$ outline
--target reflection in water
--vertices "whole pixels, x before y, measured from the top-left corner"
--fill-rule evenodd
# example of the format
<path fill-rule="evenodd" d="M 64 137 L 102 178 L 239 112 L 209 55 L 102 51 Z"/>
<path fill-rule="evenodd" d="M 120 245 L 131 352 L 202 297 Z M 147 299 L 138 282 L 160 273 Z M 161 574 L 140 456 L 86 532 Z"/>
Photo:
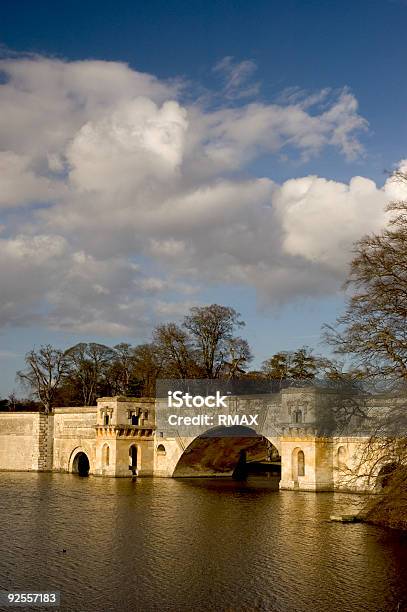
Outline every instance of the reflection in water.
<path fill-rule="evenodd" d="M 61 592 L 63 610 L 75 612 L 119 610 L 162 611 L 258 610 L 283 612 L 370 611 L 396 611 L 398 602 L 407 601 L 406 537 L 399 533 L 361 524 L 332 523 L 328 520 L 331 513 L 348 510 L 361 499 L 352 495 L 278 492 L 272 479 L 250 478 L 242 483 L 227 479 L 188 479 L 184 480 L 81 478 L 72 475 L 52 474 L 4 474 L 0 475 L 2 520 L 1 524 L 0 589 L 55 589 Z"/>

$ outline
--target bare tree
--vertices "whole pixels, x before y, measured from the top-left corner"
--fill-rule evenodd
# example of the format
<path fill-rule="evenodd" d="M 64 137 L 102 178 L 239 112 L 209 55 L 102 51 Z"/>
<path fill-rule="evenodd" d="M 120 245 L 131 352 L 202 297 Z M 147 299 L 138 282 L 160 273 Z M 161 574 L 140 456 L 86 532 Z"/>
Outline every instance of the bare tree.
<path fill-rule="evenodd" d="M 134 377 L 140 381 L 140 387 L 142 395 L 149 397 L 155 397 L 155 387 L 157 378 L 163 371 L 163 358 L 162 354 L 154 343 L 138 345 L 134 349 Z"/>
<path fill-rule="evenodd" d="M 17 371 L 17 379 L 24 385 L 29 387 L 35 397 L 37 397 L 43 406 L 46 413 L 50 412 L 53 408 L 58 389 L 64 377 L 68 371 L 68 364 L 67 357 L 65 352 L 48 345 L 42 345 L 38 351 L 32 350 L 25 355 L 26 370 Z"/>
<path fill-rule="evenodd" d="M 239 337 L 235 338 L 231 338 L 225 342 L 226 351 L 227 351 L 223 358 L 224 359 L 223 370 L 228 379 L 234 379 L 245 374 L 245 369 L 248 364 L 253 358 L 248 342 L 244 339 Z"/>
<path fill-rule="evenodd" d="M 244 326 L 244 322 L 240 320 L 240 314 L 230 307 L 214 304 L 203 307 L 195 307 L 191 308 L 190 314 L 185 317 L 183 324 L 184 328 L 191 334 L 191 338 L 204 374 L 207 378 L 212 379 L 218 377 L 228 351 L 227 342 L 233 338 L 233 334 L 236 329 Z"/>
<path fill-rule="evenodd" d="M 168 377 L 178 377 L 182 379 L 191 378 L 196 370 L 195 356 L 191 341 L 186 332 L 180 327 L 174 323 L 169 323 L 164 325 L 160 325 L 155 328 L 153 335 L 153 341 L 158 350 L 161 354 L 167 370 Z"/>
<path fill-rule="evenodd" d="M 8 401 L 8 406 L 10 411 L 15 411 L 18 403 L 18 399 L 15 392 L 14 391 L 10 393 L 7 399 Z"/>
<path fill-rule="evenodd" d="M 400 393 L 406 392 L 407 372 L 407 202 L 393 202 L 387 208 L 389 215 L 388 225 L 381 233 L 364 237 L 356 243 L 349 278 L 346 284 L 353 292 L 348 302 L 345 314 L 337 320 L 337 326 L 326 326 L 326 338 L 334 347 L 337 353 L 351 356 L 356 362 L 356 372 L 362 373 L 368 380 L 390 383 Z M 405 516 L 407 500 L 407 404 L 404 400 L 401 405 L 394 402 L 377 416 L 374 431 L 370 433 L 368 441 L 353 475 L 357 479 L 366 478 L 370 484 L 380 489 L 380 494 L 367 506 L 366 515 L 372 520 L 394 526 L 407 526 Z M 398 172 L 393 179 L 407 185 L 407 174 Z"/>
<path fill-rule="evenodd" d="M 340 479 L 346 486 L 367 487 L 376 494 L 367 499 L 367 503 L 363 503 L 362 516 L 368 521 L 396 528 L 407 529 L 407 399 L 400 396 L 393 398 L 390 406 L 376 414 L 370 414 L 367 400 L 362 410 L 365 414 L 361 419 L 362 427 L 367 427 L 369 431 L 369 437 L 363 440 L 354 456 L 355 460 L 353 467 L 344 466 L 340 473 Z"/>
<path fill-rule="evenodd" d="M 86 406 L 95 404 L 98 391 L 104 381 L 104 377 L 115 356 L 114 351 L 110 348 L 104 345 L 96 343 L 80 343 L 68 349 L 65 353 L 70 372 L 70 376 L 74 382 L 80 389 L 84 405 Z"/>
<path fill-rule="evenodd" d="M 353 289 L 345 314 L 338 319 L 336 327 L 326 326 L 326 337 L 338 353 L 352 355 L 369 376 L 395 378 L 407 381 L 407 202 L 396 202 L 388 206 L 391 217 L 388 227 L 379 234 L 365 237 L 355 245 L 355 253 L 346 287 Z M 407 184 L 407 175 L 398 173 L 397 178 Z"/>
<path fill-rule="evenodd" d="M 106 369 L 104 376 L 105 376 L 106 384 L 107 389 L 111 395 L 127 395 L 129 391 L 130 385 L 132 378 L 132 374 L 134 370 L 134 348 L 128 343 L 123 342 L 113 347 L 113 353 L 111 362 Z"/>

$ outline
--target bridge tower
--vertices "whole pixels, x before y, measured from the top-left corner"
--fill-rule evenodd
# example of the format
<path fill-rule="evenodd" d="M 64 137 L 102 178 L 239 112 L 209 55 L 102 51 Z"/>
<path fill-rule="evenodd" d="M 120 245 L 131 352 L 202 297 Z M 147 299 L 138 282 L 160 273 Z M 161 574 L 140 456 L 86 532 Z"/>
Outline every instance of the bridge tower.
<path fill-rule="evenodd" d="M 143 476 L 153 476 L 155 419 L 154 400 L 147 398 L 133 398 L 117 396 L 97 399 L 96 451 L 95 474 L 104 476 L 127 477 L 134 475 Z"/>
<path fill-rule="evenodd" d="M 333 438 L 321 436 L 321 423 L 330 417 L 334 395 L 330 390 L 311 387 L 303 388 L 289 388 L 281 391 L 281 453 L 282 471 L 280 485 L 281 489 L 308 491 L 331 491 L 334 487 L 333 454 Z"/>

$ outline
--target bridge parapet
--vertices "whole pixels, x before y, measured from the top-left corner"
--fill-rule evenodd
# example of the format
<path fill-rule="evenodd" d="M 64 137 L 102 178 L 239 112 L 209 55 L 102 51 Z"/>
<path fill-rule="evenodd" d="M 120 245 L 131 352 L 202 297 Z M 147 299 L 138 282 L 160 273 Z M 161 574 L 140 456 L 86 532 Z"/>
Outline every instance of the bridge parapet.
<path fill-rule="evenodd" d="M 210 428 L 195 432 L 191 429 L 186 432 L 175 428 L 171 436 L 157 427 L 155 398 L 106 397 L 98 399 L 98 406 L 57 408 L 49 415 L 9 413 L 1 415 L 2 445 L 0 456 L 0 469 L 20 469 L 70 471 L 77 453 L 87 454 L 91 473 L 109 476 L 131 476 L 133 469 L 141 475 L 173 476 L 179 461 L 186 456 L 194 461 L 195 475 L 199 475 L 199 448 L 204 453 L 203 462 L 212 461 L 214 453 L 237 456 L 239 441 L 229 444 L 221 440 L 213 451 L 199 444 L 192 447 L 195 440 Z M 369 483 L 355 477 L 363 450 L 373 433 L 383 434 L 380 427 L 386 414 L 391 415 L 397 410 L 406 415 L 407 396 L 376 395 L 349 395 L 326 389 L 306 387 L 284 389 L 279 393 L 227 397 L 225 413 L 231 415 L 260 413 L 259 424 L 244 434 L 265 438 L 277 449 L 282 459 L 282 471 L 281 488 L 305 490 L 368 489 Z M 398 426 L 400 421 L 393 421 L 393 432 L 396 438 L 406 434 L 404 415 L 404 430 Z M 243 439 L 241 449 L 249 449 L 251 442 Z"/>

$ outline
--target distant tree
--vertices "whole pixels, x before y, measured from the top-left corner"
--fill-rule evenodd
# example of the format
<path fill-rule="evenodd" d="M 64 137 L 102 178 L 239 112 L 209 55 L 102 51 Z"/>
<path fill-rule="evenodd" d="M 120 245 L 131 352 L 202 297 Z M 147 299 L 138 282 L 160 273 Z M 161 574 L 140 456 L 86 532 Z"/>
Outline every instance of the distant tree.
<path fill-rule="evenodd" d="M 186 379 L 194 376 L 197 368 L 193 346 L 187 332 L 175 323 L 169 323 L 164 325 L 160 325 L 156 327 L 153 333 L 153 342 L 161 355 L 163 366 L 166 371 L 166 376 L 175 378 Z"/>
<path fill-rule="evenodd" d="M 265 377 L 277 382 L 281 390 L 283 382 L 289 378 L 290 366 L 291 365 L 292 353 L 288 352 L 279 352 L 262 362 L 262 372 L 264 373 Z"/>
<path fill-rule="evenodd" d="M 0 400 L 0 411 L 4 412 L 5 411 L 15 412 L 20 411 L 27 411 L 38 412 L 44 410 L 42 403 L 37 401 L 30 398 L 18 398 L 13 394 L 13 399 L 14 400 L 10 401 L 10 396 L 6 399 Z"/>
<path fill-rule="evenodd" d="M 226 353 L 223 358 L 222 374 L 229 379 L 237 378 L 246 374 L 245 369 L 252 360 L 253 358 L 250 347 L 247 340 L 238 337 L 229 339 L 225 343 Z"/>
<path fill-rule="evenodd" d="M 128 395 L 132 378 L 132 374 L 134 370 L 134 348 L 128 343 L 123 342 L 113 347 L 112 357 L 104 375 L 106 387 L 110 395 Z"/>
<path fill-rule="evenodd" d="M 57 408 L 62 406 L 67 407 L 83 406 L 83 402 L 80 384 L 78 380 L 74 377 L 73 373 L 68 371 L 67 375 L 63 379 L 58 389 L 57 390 L 54 404 Z"/>
<path fill-rule="evenodd" d="M 139 393 L 143 396 L 151 397 L 155 397 L 155 387 L 158 376 L 163 373 L 163 358 L 161 352 L 153 342 L 149 344 L 143 344 L 139 345 L 134 348 L 134 366 L 132 386 L 137 390 L 135 394 Z"/>
<path fill-rule="evenodd" d="M 46 414 L 52 410 L 59 387 L 68 370 L 68 360 L 65 352 L 48 345 L 42 345 L 38 351 L 32 350 L 25 355 L 26 370 L 17 371 L 17 378 L 22 384 L 30 389 L 33 394 L 41 403 Z"/>
<path fill-rule="evenodd" d="M 106 374 L 114 359 L 115 355 L 114 351 L 110 348 L 104 345 L 96 343 L 80 343 L 66 350 L 65 355 L 69 368 L 69 375 L 72 382 L 80 389 L 83 405 L 87 406 L 95 404 L 97 395 L 106 388 L 107 384 Z"/>
<path fill-rule="evenodd" d="M 312 350 L 306 346 L 293 351 L 282 351 L 275 354 L 270 358 L 264 361 L 262 365 L 262 370 L 265 376 L 273 381 L 277 381 L 280 389 L 286 384 L 303 384 L 307 381 L 311 381 L 315 379 L 320 367 L 320 358 L 312 354 Z"/>
<path fill-rule="evenodd" d="M 259 370 L 250 370 L 246 372 L 245 377 L 246 378 L 252 380 L 263 380 L 267 379 L 263 371 Z"/>
<path fill-rule="evenodd" d="M 185 317 L 183 323 L 183 327 L 189 332 L 194 347 L 196 351 L 198 363 L 202 366 L 203 375 L 210 379 L 217 378 L 219 375 L 226 356 L 228 353 L 228 342 L 233 339 L 235 330 L 244 326 L 244 322 L 240 318 L 240 314 L 230 307 L 213 304 L 209 306 L 191 308 L 190 314 Z"/>
<path fill-rule="evenodd" d="M 319 373 L 324 384 L 329 387 L 337 389 L 342 392 L 347 391 L 356 393 L 368 390 L 368 387 L 364 371 L 355 367 L 352 367 L 345 369 L 343 361 L 321 357 L 318 361 Z"/>
<path fill-rule="evenodd" d="M 8 407 L 10 411 L 15 411 L 16 409 L 16 407 L 19 401 L 15 392 L 14 391 L 10 393 L 8 397 Z"/>
<path fill-rule="evenodd" d="M 0 411 L 3 411 L 10 410 L 9 403 L 7 399 L 0 399 Z"/>
<path fill-rule="evenodd" d="M 289 378 L 295 381 L 302 383 L 305 381 L 310 381 L 315 379 L 319 366 L 319 359 L 313 355 L 311 350 L 307 347 L 302 347 L 292 354 L 289 370 Z"/>

